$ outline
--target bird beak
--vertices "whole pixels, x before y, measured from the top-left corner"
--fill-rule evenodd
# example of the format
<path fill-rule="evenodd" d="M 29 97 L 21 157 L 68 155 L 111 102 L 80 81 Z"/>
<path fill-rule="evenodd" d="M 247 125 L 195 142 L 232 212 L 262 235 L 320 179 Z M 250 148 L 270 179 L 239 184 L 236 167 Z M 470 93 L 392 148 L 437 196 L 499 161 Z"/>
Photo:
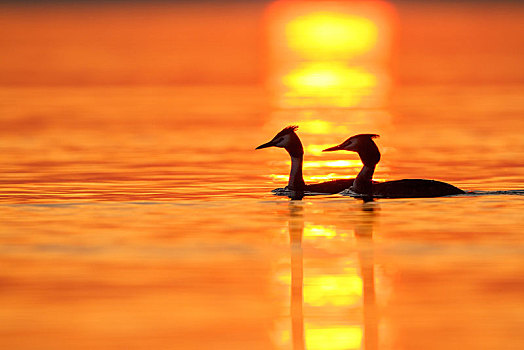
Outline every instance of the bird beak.
<path fill-rule="evenodd" d="M 328 152 L 340 150 L 344 149 L 340 146 L 342 145 L 339 145 L 332 147 L 322 150 L 322 152 Z"/>
<path fill-rule="evenodd" d="M 270 141 L 266 143 L 259 146 L 255 148 L 256 150 L 265 148 L 274 146 L 274 142 L 272 141 Z"/>

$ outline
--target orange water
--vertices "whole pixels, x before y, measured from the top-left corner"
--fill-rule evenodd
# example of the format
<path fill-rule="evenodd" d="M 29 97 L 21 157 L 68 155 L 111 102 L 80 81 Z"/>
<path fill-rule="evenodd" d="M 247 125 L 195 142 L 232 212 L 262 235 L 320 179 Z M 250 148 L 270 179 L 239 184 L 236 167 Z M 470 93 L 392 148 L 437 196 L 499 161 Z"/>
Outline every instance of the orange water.
<path fill-rule="evenodd" d="M 435 349 L 520 349 L 524 347 L 523 177 L 524 48 L 520 23 L 524 9 L 516 4 L 447 4 L 429 5 L 344 2 L 326 5 L 279 1 L 272 3 L 118 5 L 2 6 L 0 39 L 5 52 L 0 58 L 0 250 L 0 346 L 4 349 Z M 304 173 L 307 182 L 354 176 L 361 166 L 356 155 L 348 153 L 321 154 L 319 150 L 360 132 L 378 133 L 382 159 L 376 174 L 377 179 L 432 178 L 449 182 L 476 194 L 448 198 L 381 200 L 366 204 L 341 195 L 306 197 L 301 202 L 271 195 L 270 189 L 286 185 L 289 168 L 288 155 L 280 149 L 253 151 L 287 124 L 297 124 L 306 152 Z M 306 32 L 325 18 L 340 25 L 325 32 L 361 28 L 357 39 L 332 46 L 327 38 L 304 40 L 293 31 Z"/>

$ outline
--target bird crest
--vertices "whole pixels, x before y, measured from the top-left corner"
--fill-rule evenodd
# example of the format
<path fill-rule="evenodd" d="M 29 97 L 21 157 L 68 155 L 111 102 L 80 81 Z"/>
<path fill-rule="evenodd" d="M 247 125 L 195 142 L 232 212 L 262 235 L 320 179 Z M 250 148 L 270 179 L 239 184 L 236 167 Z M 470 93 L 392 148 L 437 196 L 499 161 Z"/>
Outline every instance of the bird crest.
<path fill-rule="evenodd" d="M 341 145 L 342 146 L 346 146 L 350 144 L 353 140 L 364 139 L 372 139 L 377 138 L 380 136 L 376 134 L 358 134 L 353 136 L 352 136 L 344 141 Z"/>
<path fill-rule="evenodd" d="M 295 132 L 298 128 L 299 127 L 295 125 L 291 125 L 286 127 L 278 133 L 275 137 L 275 138 L 279 137 Z"/>
<path fill-rule="evenodd" d="M 355 135 L 349 138 L 351 139 L 363 137 L 367 137 L 372 139 L 377 138 L 380 136 L 377 134 L 357 134 L 359 135 Z"/>

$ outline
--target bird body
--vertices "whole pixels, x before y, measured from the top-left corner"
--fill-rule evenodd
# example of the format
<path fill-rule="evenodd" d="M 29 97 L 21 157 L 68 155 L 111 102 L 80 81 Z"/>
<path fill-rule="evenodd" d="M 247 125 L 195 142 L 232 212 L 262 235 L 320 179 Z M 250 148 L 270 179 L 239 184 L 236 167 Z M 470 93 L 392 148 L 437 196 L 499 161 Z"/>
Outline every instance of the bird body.
<path fill-rule="evenodd" d="M 449 195 L 464 194 L 464 191 L 450 184 L 436 180 L 420 179 L 403 179 L 401 180 L 396 180 L 376 183 L 372 185 L 372 192 L 374 197 L 387 198 L 424 198 L 445 196 Z"/>

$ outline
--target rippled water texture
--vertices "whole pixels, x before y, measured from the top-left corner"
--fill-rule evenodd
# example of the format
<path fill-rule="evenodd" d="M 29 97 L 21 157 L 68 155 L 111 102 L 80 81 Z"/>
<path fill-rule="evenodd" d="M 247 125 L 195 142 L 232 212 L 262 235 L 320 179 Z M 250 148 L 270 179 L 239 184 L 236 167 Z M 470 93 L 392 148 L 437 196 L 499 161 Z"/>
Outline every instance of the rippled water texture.
<path fill-rule="evenodd" d="M 521 24 L 524 9 L 518 2 L 435 4 L 368 2 L 273 2 L 118 4 L 0 5 L 0 162 L 0 348 L 5 349 L 441 349 L 524 349 L 524 220 L 524 135 L 524 32 Z M 358 133 L 377 133 L 382 156 L 375 179 L 429 178 L 449 182 L 469 192 L 465 195 L 425 199 L 382 199 L 369 203 L 341 195 L 304 197 L 300 202 L 271 194 L 271 189 L 286 186 L 290 161 L 282 149 L 253 150 L 287 125 L 296 124 L 305 149 L 304 177 L 307 183 L 356 176 L 361 164 L 356 153 L 320 151 Z"/>

